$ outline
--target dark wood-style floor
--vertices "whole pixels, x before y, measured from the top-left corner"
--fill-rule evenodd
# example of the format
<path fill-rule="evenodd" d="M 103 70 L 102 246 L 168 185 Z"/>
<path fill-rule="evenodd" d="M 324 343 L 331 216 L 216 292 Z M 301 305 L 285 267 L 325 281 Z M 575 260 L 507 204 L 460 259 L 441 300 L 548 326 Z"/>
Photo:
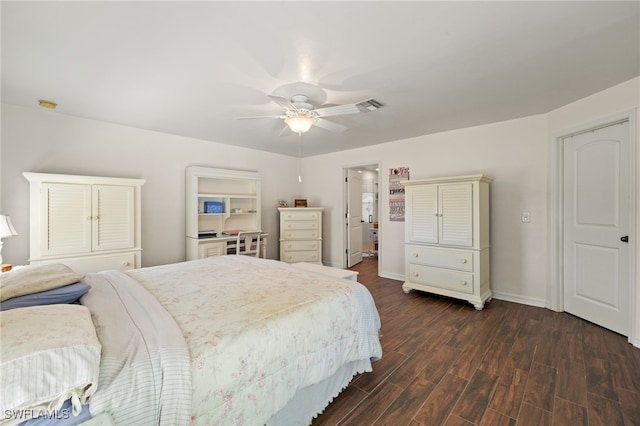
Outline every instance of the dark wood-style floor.
<path fill-rule="evenodd" d="M 383 358 L 374 364 L 373 372 L 359 375 L 314 422 L 312 426 L 329 425 L 409 425 L 413 426 L 460 425 L 564 425 L 640 425 L 640 350 L 627 343 L 627 338 L 568 314 L 497 300 L 490 301 L 482 311 L 475 311 L 471 304 L 417 292 L 403 294 L 401 282 L 377 277 L 377 260 L 366 259 L 353 269 L 359 271 L 359 281 L 368 287 L 375 299 L 382 321 Z"/>

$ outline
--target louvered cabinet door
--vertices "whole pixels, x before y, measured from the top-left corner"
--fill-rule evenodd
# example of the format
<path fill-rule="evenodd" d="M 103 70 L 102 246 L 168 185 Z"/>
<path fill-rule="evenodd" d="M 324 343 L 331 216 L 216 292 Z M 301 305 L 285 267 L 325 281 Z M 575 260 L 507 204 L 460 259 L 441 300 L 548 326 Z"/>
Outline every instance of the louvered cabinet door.
<path fill-rule="evenodd" d="M 92 185 L 92 192 L 93 217 L 92 224 L 92 251 L 101 251 L 133 248 L 135 244 L 135 225 L 134 188 L 130 186 L 104 185 Z"/>
<path fill-rule="evenodd" d="M 46 256 L 53 255 L 63 255 L 85 253 L 91 251 L 91 227 L 92 223 L 91 202 L 91 185 L 44 183 L 40 191 L 43 223 L 44 228 L 40 234 L 42 254 Z"/>
<path fill-rule="evenodd" d="M 419 187 L 411 187 L 407 190 L 406 197 L 410 199 L 407 203 L 406 216 L 406 222 L 411 225 L 405 227 L 406 237 L 406 242 L 421 243 L 429 243 L 438 244 L 438 200 L 437 185 L 426 185 Z"/>
<path fill-rule="evenodd" d="M 438 215 L 439 223 L 439 244 L 464 247 L 469 247 L 473 246 L 473 184 L 462 183 L 460 184 L 438 185 L 438 201 L 439 211 Z"/>

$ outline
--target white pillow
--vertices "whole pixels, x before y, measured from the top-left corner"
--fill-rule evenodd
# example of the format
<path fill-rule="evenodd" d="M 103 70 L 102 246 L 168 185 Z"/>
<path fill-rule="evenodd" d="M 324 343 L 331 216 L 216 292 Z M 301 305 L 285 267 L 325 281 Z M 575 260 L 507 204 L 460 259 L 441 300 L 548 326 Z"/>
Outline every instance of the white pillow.
<path fill-rule="evenodd" d="M 31 265 L 18 268 L 0 274 L 0 302 L 18 296 L 35 293 L 60 287 L 77 282 L 83 279 L 84 275 L 78 274 L 66 265 L 60 264 L 45 264 L 41 265 Z"/>
<path fill-rule="evenodd" d="M 49 305 L 21 308 L 0 312 L 0 333 L 2 337 L 2 344 L 0 348 L 0 412 L 5 414 L 0 423 L 12 423 L 19 419 L 6 417 L 6 413 L 20 413 L 22 409 L 27 416 L 30 409 L 54 411 L 59 409 L 64 401 L 71 397 L 74 415 L 78 414 L 96 390 L 98 382 L 101 349 L 88 308 L 81 305 Z"/>

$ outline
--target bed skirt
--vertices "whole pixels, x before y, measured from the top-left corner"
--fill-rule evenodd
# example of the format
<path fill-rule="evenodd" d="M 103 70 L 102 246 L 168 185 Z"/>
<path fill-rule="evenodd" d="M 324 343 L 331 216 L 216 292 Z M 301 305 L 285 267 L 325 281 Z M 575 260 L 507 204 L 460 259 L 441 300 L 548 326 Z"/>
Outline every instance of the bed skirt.
<path fill-rule="evenodd" d="M 354 376 L 360 373 L 372 371 L 372 366 L 370 360 L 361 360 L 353 361 L 340 367 L 333 375 L 314 385 L 309 386 L 298 391 L 292 399 L 279 411 L 272 416 L 265 426 L 298 425 L 302 426 L 311 424 L 312 420 L 324 411 L 324 410 L 342 390 L 348 386 Z"/>

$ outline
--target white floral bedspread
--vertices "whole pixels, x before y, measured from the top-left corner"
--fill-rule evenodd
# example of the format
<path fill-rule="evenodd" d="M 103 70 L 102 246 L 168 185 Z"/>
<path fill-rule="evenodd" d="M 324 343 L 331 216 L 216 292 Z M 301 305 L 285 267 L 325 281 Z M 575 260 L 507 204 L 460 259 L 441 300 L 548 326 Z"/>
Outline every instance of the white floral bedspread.
<path fill-rule="evenodd" d="M 380 322 L 373 300 L 367 290 L 359 283 L 323 278 L 296 269 L 284 263 L 242 256 L 223 256 L 178 264 L 153 267 L 127 272 L 157 298 L 173 317 L 184 333 L 190 352 L 193 376 L 193 411 L 196 424 L 227 425 L 262 425 L 290 399 L 299 389 L 318 382 L 331 375 L 344 363 L 355 360 L 382 357 L 378 335 Z"/>

